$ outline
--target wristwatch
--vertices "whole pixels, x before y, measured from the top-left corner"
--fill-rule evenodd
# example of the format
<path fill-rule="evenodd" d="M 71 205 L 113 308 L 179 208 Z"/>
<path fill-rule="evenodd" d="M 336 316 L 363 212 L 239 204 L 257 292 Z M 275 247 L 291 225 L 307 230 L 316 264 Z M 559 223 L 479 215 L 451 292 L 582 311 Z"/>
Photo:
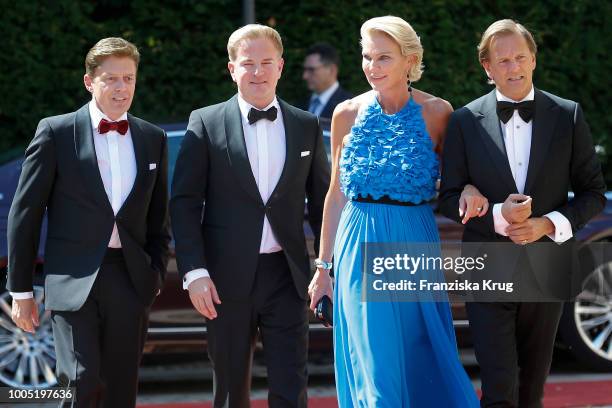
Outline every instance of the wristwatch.
<path fill-rule="evenodd" d="M 326 270 L 331 270 L 333 266 L 333 263 L 331 262 L 326 262 L 319 258 L 318 258 L 314 260 L 315 267 L 318 268 Z"/>

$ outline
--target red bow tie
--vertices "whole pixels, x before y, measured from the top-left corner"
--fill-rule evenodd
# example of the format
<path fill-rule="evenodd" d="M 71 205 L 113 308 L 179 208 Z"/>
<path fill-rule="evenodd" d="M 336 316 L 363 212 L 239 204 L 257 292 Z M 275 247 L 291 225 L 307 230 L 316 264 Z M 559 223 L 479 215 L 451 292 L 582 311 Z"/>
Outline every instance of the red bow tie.
<path fill-rule="evenodd" d="M 103 118 L 99 123 L 98 130 L 100 134 L 104 134 L 110 131 L 110 130 L 114 130 L 123 135 L 127 133 L 129 125 L 127 120 L 122 120 L 114 122 L 111 122 Z"/>

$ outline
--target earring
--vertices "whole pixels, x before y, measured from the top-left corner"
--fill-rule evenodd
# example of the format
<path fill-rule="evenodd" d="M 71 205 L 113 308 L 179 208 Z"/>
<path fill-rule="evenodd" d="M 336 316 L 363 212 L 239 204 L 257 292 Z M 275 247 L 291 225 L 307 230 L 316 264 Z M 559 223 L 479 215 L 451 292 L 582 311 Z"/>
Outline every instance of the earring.
<path fill-rule="evenodd" d="M 409 93 L 412 93 L 411 81 L 412 80 L 408 79 L 408 89 Z"/>

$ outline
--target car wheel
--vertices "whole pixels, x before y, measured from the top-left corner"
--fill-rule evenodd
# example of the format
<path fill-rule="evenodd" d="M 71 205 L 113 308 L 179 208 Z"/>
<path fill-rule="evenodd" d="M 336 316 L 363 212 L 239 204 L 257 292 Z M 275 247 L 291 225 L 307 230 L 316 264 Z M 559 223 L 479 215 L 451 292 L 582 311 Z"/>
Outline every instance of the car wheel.
<path fill-rule="evenodd" d="M 586 279 L 583 292 L 572 302 L 567 302 L 564 306 L 564 310 L 560 325 L 560 333 L 563 341 L 579 361 L 596 370 L 612 371 L 612 262 L 607 262 L 594 270 Z"/>
<path fill-rule="evenodd" d="M 56 359 L 50 315 L 50 311 L 44 311 L 44 292 L 42 287 L 34 286 L 34 295 L 39 307 L 39 316 L 40 324 L 35 333 L 31 334 L 23 331 L 14 324 L 11 318 L 11 297 L 8 291 L 0 293 L 0 382 L 12 387 L 25 389 L 44 388 L 55 386 L 58 382 L 55 373 Z"/>

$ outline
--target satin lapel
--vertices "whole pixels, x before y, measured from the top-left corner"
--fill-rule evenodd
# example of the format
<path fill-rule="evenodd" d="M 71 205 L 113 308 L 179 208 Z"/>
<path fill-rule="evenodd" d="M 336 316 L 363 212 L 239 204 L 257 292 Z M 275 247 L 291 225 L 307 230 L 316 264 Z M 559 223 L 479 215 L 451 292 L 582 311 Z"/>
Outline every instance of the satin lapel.
<path fill-rule="evenodd" d="M 509 189 L 514 192 L 518 190 L 512 175 L 505 147 L 499 119 L 496 110 L 496 101 L 495 90 L 487 95 L 485 100 L 481 108 L 480 116 L 478 118 L 481 126 L 479 128 L 481 137 L 499 174 L 500 178 Z"/>
<path fill-rule="evenodd" d="M 251 168 L 245 143 L 240 110 L 236 95 L 233 98 L 226 102 L 224 118 L 225 124 L 225 133 L 228 149 L 228 153 L 231 167 L 240 183 L 247 193 L 260 203 L 263 204 L 259 190 Z"/>
<path fill-rule="evenodd" d="M 553 102 L 540 91 L 536 89 L 534 95 L 534 113 L 532 127 L 532 135 L 528 169 L 525 187 L 525 194 L 529 195 L 537 178 L 538 173 L 542 166 L 549 150 L 550 143 L 553 137 L 559 111 L 558 106 L 552 103 Z"/>
<path fill-rule="evenodd" d="M 94 197 L 94 201 L 100 205 L 104 210 L 113 213 L 112 208 L 104 188 L 98 165 L 94 142 L 90 115 L 87 103 L 85 106 L 78 110 L 75 117 L 74 134 L 75 150 L 84 182 Z"/>
<path fill-rule="evenodd" d="M 148 171 L 147 154 L 147 145 L 146 136 L 143 131 L 133 119 L 132 115 L 128 114 L 128 119 L 130 132 L 133 144 L 137 171 L 133 186 L 130 192 L 119 211 L 123 210 L 134 198 L 139 196 L 140 187 L 142 186 L 145 177 Z"/>
<path fill-rule="evenodd" d="M 270 199 L 273 200 L 281 193 L 290 180 L 295 168 L 299 162 L 300 153 L 297 141 L 303 131 L 303 130 L 300 126 L 299 120 L 285 102 L 279 99 L 279 103 L 283 118 L 283 122 L 285 131 L 286 149 L 285 161 L 281 175 L 277 184 L 275 187 Z"/>

